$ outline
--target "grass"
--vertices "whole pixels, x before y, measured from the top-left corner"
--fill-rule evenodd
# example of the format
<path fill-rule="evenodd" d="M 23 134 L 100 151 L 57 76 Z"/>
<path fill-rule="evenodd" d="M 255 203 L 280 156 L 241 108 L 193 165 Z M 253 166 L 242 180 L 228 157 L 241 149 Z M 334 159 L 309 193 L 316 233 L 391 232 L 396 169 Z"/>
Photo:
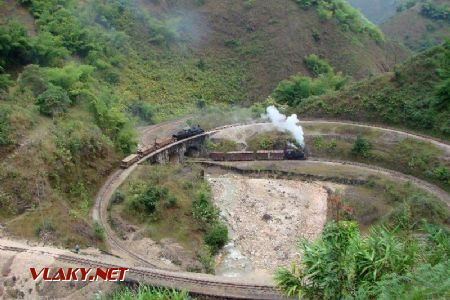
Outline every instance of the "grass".
<path fill-rule="evenodd" d="M 189 166 L 169 165 L 161 166 L 141 165 L 119 189 L 126 195 L 126 200 L 122 203 L 117 205 L 113 205 L 112 212 L 118 212 L 125 221 L 141 226 L 144 226 L 149 237 L 157 241 L 166 238 L 173 238 L 185 248 L 194 252 L 199 251 L 203 244 L 203 239 L 204 233 L 201 224 L 193 218 L 191 212 L 193 199 L 195 198 L 198 190 L 205 188 L 205 184 L 199 175 L 199 169 L 194 166 Z M 157 210 L 157 213 L 151 217 L 138 215 L 127 208 L 127 202 L 131 197 L 148 184 L 155 185 L 167 188 L 170 196 L 176 197 L 177 201 L 176 206 L 169 208 L 163 207 L 163 203 Z"/>
<path fill-rule="evenodd" d="M 409 183 L 405 183 L 399 184 L 387 178 L 374 177 L 369 177 L 369 182 L 361 186 L 348 186 L 343 190 L 337 192 L 338 197 L 342 199 L 343 203 L 347 206 L 352 208 L 353 212 L 351 218 L 357 221 L 362 231 L 367 232 L 373 225 L 383 225 L 396 223 L 407 210 L 413 210 L 414 212 L 411 216 L 413 222 L 418 224 L 424 220 L 431 223 L 450 225 L 448 222 L 450 214 L 445 204 L 435 197 L 423 191 Z"/>
<path fill-rule="evenodd" d="M 247 145 L 247 150 L 251 151 L 264 150 L 282 150 L 286 148 L 287 143 L 295 143 L 295 139 L 293 139 L 289 133 L 282 132 L 276 131 L 269 132 L 257 134 L 251 137 L 246 141 Z"/>
<path fill-rule="evenodd" d="M 412 175 L 435 184 L 450 192 L 450 184 L 447 179 L 442 180 L 432 177 L 429 172 L 440 166 L 444 166 L 447 170 L 450 166 L 441 150 L 431 143 L 415 140 L 410 138 L 402 139 L 395 141 L 384 140 L 378 137 L 378 134 L 372 133 L 368 136 L 363 136 L 373 146 L 367 157 L 361 157 L 353 155 L 351 150 L 357 137 L 352 134 L 345 134 L 343 138 L 326 136 L 316 137 L 306 137 L 306 143 L 312 156 L 318 157 L 360 162 L 372 165 L 377 165 L 385 168 L 395 170 L 407 174 Z M 336 143 L 334 148 L 329 147 L 330 143 Z"/>
<path fill-rule="evenodd" d="M 339 91 L 318 97 L 313 97 L 303 100 L 301 104 L 292 110 L 304 116 L 315 117 L 330 117 L 334 118 L 386 124 L 421 132 L 448 140 L 450 131 L 448 122 L 450 113 L 447 99 L 438 93 L 443 87 L 449 71 L 449 63 L 450 43 L 444 43 L 443 45 L 433 48 L 410 59 L 401 65 L 397 66 L 393 73 L 387 73 L 350 84 Z"/>
<path fill-rule="evenodd" d="M 132 288 L 126 287 L 117 289 L 114 293 L 105 299 L 114 300 L 130 300 L 137 299 L 142 300 L 146 299 L 151 300 L 193 300 L 194 298 L 190 297 L 187 292 L 183 291 L 179 291 L 168 289 L 152 287 L 143 285 L 140 285 L 136 288 Z"/>

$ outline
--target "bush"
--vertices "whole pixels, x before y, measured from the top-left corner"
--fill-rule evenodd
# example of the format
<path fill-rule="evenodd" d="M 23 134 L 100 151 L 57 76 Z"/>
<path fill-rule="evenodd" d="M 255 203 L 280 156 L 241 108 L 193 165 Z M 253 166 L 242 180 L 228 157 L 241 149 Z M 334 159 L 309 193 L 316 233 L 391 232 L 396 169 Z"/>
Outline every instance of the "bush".
<path fill-rule="evenodd" d="M 364 17 L 361 14 L 358 10 L 354 8 L 345 0 L 294 0 L 302 9 L 308 9 L 311 7 L 315 7 L 320 19 L 325 20 L 330 20 L 334 18 L 340 25 L 343 30 L 350 30 L 356 33 L 366 33 L 377 42 L 383 41 L 384 37 L 381 31 Z"/>
<path fill-rule="evenodd" d="M 159 300 L 194 300 L 184 291 L 178 291 L 169 289 L 153 287 L 142 285 L 137 288 L 132 288 L 128 287 L 120 289 L 114 292 L 108 299 L 115 300 L 127 300 L 136 299 Z"/>
<path fill-rule="evenodd" d="M 53 116 L 58 113 L 66 112 L 67 109 L 71 103 L 71 101 L 66 91 L 60 87 L 50 84 L 46 91 L 45 91 L 37 97 L 36 103 L 39 107 L 39 111 L 43 114 L 49 116 Z"/>
<path fill-rule="evenodd" d="M 301 105 L 302 101 L 307 98 L 314 95 L 321 95 L 327 92 L 341 89 L 348 79 L 338 74 L 328 73 L 319 75 L 318 77 L 313 79 L 305 76 L 295 75 L 286 80 L 280 82 L 272 94 L 273 98 L 279 102 L 293 106 Z"/>
<path fill-rule="evenodd" d="M 217 250 L 223 247 L 228 241 L 228 228 L 223 224 L 218 222 L 216 223 L 210 227 L 205 237 L 205 243 L 210 247 L 213 253 L 217 252 Z"/>
<path fill-rule="evenodd" d="M 10 134 L 11 132 L 9 122 L 9 112 L 8 110 L 0 109 L 0 146 L 8 145 L 12 143 L 12 140 Z"/>
<path fill-rule="evenodd" d="M 13 85 L 14 83 L 15 82 L 10 79 L 10 75 L 8 74 L 1 74 L 1 72 L 0 73 L 0 91 L 5 90 L 7 90 L 9 86 Z M 0 66 L 0 71 L 1 71 L 1 67 Z"/>
<path fill-rule="evenodd" d="M 359 156 L 367 158 L 370 154 L 371 146 L 370 142 L 362 137 L 363 136 L 358 135 L 356 140 L 355 141 L 351 150 L 351 153 L 356 156 Z"/>
<path fill-rule="evenodd" d="M 36 225 L 35 228 L 35 235 L 40 237 L 41 233 L 51 232 L 55 232 L 56 229 L 54 225 L 52 220 L 44 220 L 43 222 Z"/>
<path fill-rule="evenodd" d="M 367 296 L 362 298 L 375 298 L 373 287 L 381 280 L 383 275 L 390 274 L 404 275 L 410 270 L 415 261 L 417 249 L 414 243 L 404 241 L 398 238 L 391 232 L 382 228 L 374 228 L 367 238 L 361 237 L 356 223 L 346 221 L 336 222 L 331 222 L 326 225 L 320 238 L 312 243 L 303 240 L 301 246 L 304 253 L 300 265 L 294 265 L 290 270 L 282 268 L 277 271 L 275 280 L 279 287 L 287 296 L 312 299 L 339 299 L 355 297 L 358 291 L 365 289 Z"/>
<path fill-rule="evenodd" d="M 177 198 L 174 196 L 169 196 L 167 200 L 164 203 L 164 207 L 167 208 L 173 208 L 177 206 L 177 202 L 178 202 Z"/>
<path fill-rule="evenodd" d="M 316 55 L 314 54 L 310 54 L 312 55 L 309 55 L 304 58 L 304 62 L 309 71 L 312 72 L 315 77 L 316 77 L 322 74 L 332 73 L 333 69 L 325 60 L 321 59 Z"/>
<path fill-rule="evenodd" d="M 30 89 L 34 96 L 37 96 L 44 92 L 48 88 L 49 84 L 47 75 L 45 73 L 42 68 L 37 65 L 27 65 L 23 70 L 18 79 L 19 86 L 23 90 L 27 88 Z"/>
<path fill-rule="evenodd" d="M 105 236 L 104 234 L 104 230 L 98 222 L 94 222 L 93 227 L 93 232 L 95 237 L 99 240 L 104 240 Z"/>
<path fill-rule="evenodd" d="M 0 25 L 0 67 L 4 67 L 10 65 L 24 64 L 31 62 L 31 55 L 30 51 L 31 49 L 30 40 L 26 30 L 22 25 L 16 22 L 10 22 L 5 25 Z"/>
<path fill-rule="evenodd" d="M 31 40 L 31 45 L 32 49 L 31 51 L 33 56 L 37 61 L 41 65 L 58 65 L 62 63 L 65 58 L 69 56 L 69 51 L 64 47 L 60 38 L 49 33 L 44 31 Z"/>
<path fill-rule="evenodd" d="M 123 192 L 119 190 L 118 190 L 116 191 L 115 191 L 111 198 L 111 203 L 114 204 L 118 204 L 123 202 L 126 198 L 126 194 Z"/>
<path fill-rule="evenodd" d="M 155 213 L 158 204 L 164 199 L 168 196 L 168 189 L 160 187 L 150 186 L 142 193 L 138 195 L 134 198 L 130 204 L 131 208 L 136 212 L 141 213 L 143 212 L 147 214 L 151 214 Z"/>
<path fill-rule="evenodd" d="M 206 224 L 211 224 L 216 221 L 218 216 L 218 212 L 210 202 L 209 199 L 210 196 L 208 192 L 204 191 L 200 191 L 197 196 L 194 200 L 192 204 L 192 214 L 194 218 Z"/>

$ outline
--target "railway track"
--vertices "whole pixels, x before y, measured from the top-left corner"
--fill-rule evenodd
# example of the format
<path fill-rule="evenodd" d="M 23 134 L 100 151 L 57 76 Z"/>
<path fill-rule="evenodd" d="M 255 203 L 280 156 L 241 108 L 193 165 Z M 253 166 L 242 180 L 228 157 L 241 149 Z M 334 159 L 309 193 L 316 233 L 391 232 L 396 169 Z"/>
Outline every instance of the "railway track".
<path fill-rule="evenodd" d="M 264 284 L 241 279 L 226 278 L 205 274 L 198 274 L 182 272 L 173 272 L 157 269 L 154 270 L 140 267 L 132 267 L 121 265 L 108 263 L 103 261 L 82 257 L 78 255 L 59 254 L 39 249 L 0 245 L 0 250 L 18 253 L 33 253 L 52 257 L 56 260 L 75 266 L 79 266 L 95 268 L 112 268 L 125 267 L 129 269 L 126 276 L 126 281 L 151 282 L 152 284 L 159 283 L 165 287 L 176 288 L 182 290 L 187 290 L 195 294 L 212 296 L 227 299 L 259 299 L 263 300 L 270 299 L 284 299 L 272 285 Z"/>
<path fill-rule="evenodd" d="M 93 213 L 94 220 L 98 221 L 104 229 L 107 242 L 115 253 L 122 258 L 126 258 L 148 268 L 130 268 L 131 274 L 137 274 L 142 281 L 156 285 L 180 289 L 184 289 L 197 294 L 236 299 L 280 299 L 281 297 L 272 285 L 249 283 L 244 282 L 240 279 L 236 282 L 229 278 L 219 277 L 203 274 L 179 272 L 174 272 L 173 268 L 159 261 L 141 257 L 122 243 L 109 225 L 107 208 L 111 197 L 113 193 L 128 176 L 134 171 L 138 164 L 141 164 L 152 156 L 177 144 L 185 142 L 185 140 L 175 142 L 153 152 L 140 159 L 139 162 L 125 170 L 119 170 L 110 176 L 97 195 Z M 450 149 L 449 145 L 428 137 L 393 129 L 376 126 L 372 126 L 349 122 L 339 122 L 322 120 L 317 122 L 330 123 L 335 123 L 361 126 L 399 133 L 411 137 L 430 142 L 446 149 Z M 207 136 L 224 129 L 232 127 L 245 126 L 245 124 L 232 124 L 213 129 L 202 134 Z M 380 171 L 387 172 L 395 176 L 401 175 L 411 177 L 398 172 L 376 167 L 372 168 Z M 440 190 L 439 193 L 447 197 L 447 203 L 449 205 L 448 194 L 436 187 L 430 184 L 426 184 L 428 190 L 431 186 Z M 367 167 L 367 165 L 357 163 L 340 161 L 339 163 L 357 165 Z M 414 178 L 413 182 L 423 184 L 421 180 Z M 309 119 L 306 123 L 312 123 Z M 191 138 L 196 138 L 202 135 L 199 135 Z M 328 160 L 322 160 L 324 163 Z"/>

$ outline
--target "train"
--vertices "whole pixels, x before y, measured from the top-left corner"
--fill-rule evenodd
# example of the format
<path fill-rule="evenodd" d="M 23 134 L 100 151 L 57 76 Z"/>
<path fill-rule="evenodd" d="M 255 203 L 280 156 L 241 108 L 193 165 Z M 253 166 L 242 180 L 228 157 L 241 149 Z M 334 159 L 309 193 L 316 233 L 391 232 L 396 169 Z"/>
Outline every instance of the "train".
<path fill-rule="evenodd" d="M 243 161 L 266 160 L 306 160 L 306 156 L 304 150 L 299 148 L 299 149 L 272 150 L 246 151 L 219 152 L 210 152 L 209 156 L 211 160 L 218 161 Z"/>
<path fill-rule="evenodd" d="M 204 131 L 201 127 L 197 125 L 198 126 L 188 127 L 183 129 L 174 134 L 173 136 L 161 139 L 156 139 L 154 143 L 150 145 L 145 145 L 139 148 L 136 154 L 132 154 L 128 156 L 121 161 L 121 168 L 125 169 L 129 167 L 137 162 L 143 157 L 174 142 L 178 141 L 200 134 L 204 133 Z"/>
<path fill-rule="evenodd" d="M 194 136 L 204 133 L 204 131 L 198 124 L 197 126 L 187 127 L 179 131 L 175 134 L 174 133 L 173 138 L 177 140 L 177 141 L 181 140 Z"/>

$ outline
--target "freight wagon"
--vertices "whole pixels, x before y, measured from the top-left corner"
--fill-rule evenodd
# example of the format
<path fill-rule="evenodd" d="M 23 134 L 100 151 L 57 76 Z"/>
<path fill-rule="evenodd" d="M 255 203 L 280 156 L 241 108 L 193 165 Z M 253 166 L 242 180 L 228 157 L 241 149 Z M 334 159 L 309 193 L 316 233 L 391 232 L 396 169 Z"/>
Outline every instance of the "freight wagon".
<path fill-rule="evenodd" d="M 284 151 L 282 150 L 276 150 L 270 151 L 264 150 L 260 150 L 255 153 L 255 159 L 258 160 L 283 160 L 284 158 Z"/>
<path fill-rule="evenodd" d="M 255 160 L 255 156 L 254 152 L 246 151 L 235 151 L 231 152 L 226 152 L 225 155 L 224 160 L 227 161 L 250 161 Z"/>
<path fill-rule="evenodd" d="M 131 154 L 122 160 L 121 163 L 120 167 L 125 169 L 129 167 L 135 163 L 139 161 L 140 157 L 138 154 Z"/>
<path fill-rule="evenodd" d="M 151 145 L 146 145 L 140 148 L 137 152 L 141 157 L 145 156 L 157 150 L 157 148 L 155 144 Z"/>
<path fill-rule="evenodd" d="M 210 152 L 209 156 L 211 160 L 218 161 L 241 161 L 264 160 L 302 160 L 306 159 L 305 152 L 301 149 L 288 149 L 286 150 L 262 150 L 254 152 L 246 151 L 224 152 Z"/>

